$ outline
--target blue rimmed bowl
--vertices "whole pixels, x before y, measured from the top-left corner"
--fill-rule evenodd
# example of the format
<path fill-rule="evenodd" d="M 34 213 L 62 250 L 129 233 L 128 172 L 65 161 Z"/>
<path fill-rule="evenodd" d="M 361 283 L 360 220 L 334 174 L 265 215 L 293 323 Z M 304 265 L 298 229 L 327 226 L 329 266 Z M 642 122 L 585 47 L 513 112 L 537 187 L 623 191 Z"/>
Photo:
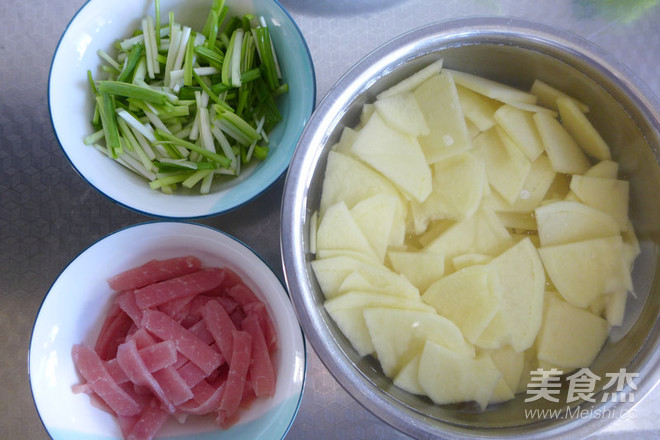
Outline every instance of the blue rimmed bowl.
<path fill-rule="evenodd" d="M 102 61 L 97 54 L 98 49 L 110 52 L 115 41 L 129 36 L 139 26 L 141 17 L 155 14 L 153 0 L 118 0 L 111 2 L 100 0 L 89 0 L 78 12 L 68 25 L 59 42 L 53 58 L 49 77 L 48 101 L 53 129 L 64 153 L 76 171 L 97 190 L 120 205 L 150 216 L 166 218 L 199 218 L 225 213 L 257 197 L 280 177 L 286 171 L 300 135 L 314 108 L 316 97 L 315 73 L 311 56 L 301 31 L 287 11 L 277 0 L 226 0 L 230 15 L 240 16 L 248 12 L 264 18 L 270 30 L 280 66 L 283 81 L 289 85 L 289 92 L 278 97 L 277 105 L 284 118 L 269 135 L 270 153 L 266 159 L 242 172 L 239 177 L 231 180 L 219 179 L 207 196 L 198 193 L 168 195 L 150 188 L 146 181 L 82 142 L 83 138 L 92 133 L 93 98 L 87 80 L 88 69 L 96 79 Z M 200 30 L 204 24 L 211 4 L 211 0 L 160 0 L 161 20 L 167 20 L 167 14 L 172 11 L 177 22 Z"/>
<path fill-rule="evenodd" d="M 81 381 L 74 366 L 71 353 L 72 345 L 82 343 L 93 346 L 104 318 L 111 304 L 112 292 L 106 281 L 110 276 L 152 260 L 195 254 L 207 267 L 228 267 L 237 273 L 265 304 L 277 330 L 280 346 L 273 359 L 277 378 L 275 395 L 270 399 L 256 399 L 248 409 L 241 413 L 239 421 L 229 429 L 221 430 L 211 417 L 189 418 L 184 425 L 171 419 L 159 433 L 157 437 L 184 440 L 225 439 L 249 439 L 280 440 L 286 435 L 297 413 L 301 400 L 306 370 L 306 351 L 304 337 L 284 286 L 269 266 L 252 250 L 231 236 L 210 227 L 186 222 L 160 221 L 140 224 L 117 231 L 96 242 L 71 261 L 54 282 L 40 307 L 31 338 L 29 356 L 29 378 L 36 409 L 48 434 L 55 440 L 113 440 L 122 438 L 119 425 L 113 416 L 93 405 L 86 394 L 74 394 L 71 387 Z"/>

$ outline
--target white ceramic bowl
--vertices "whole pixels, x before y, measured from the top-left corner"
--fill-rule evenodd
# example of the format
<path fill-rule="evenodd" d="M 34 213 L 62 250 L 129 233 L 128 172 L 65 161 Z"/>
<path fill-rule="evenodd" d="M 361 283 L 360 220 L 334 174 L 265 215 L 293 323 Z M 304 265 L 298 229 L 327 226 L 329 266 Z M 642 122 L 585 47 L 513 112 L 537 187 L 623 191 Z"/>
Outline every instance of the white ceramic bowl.
<path fill-rule="evenodd" d="M 115 40 L 129 36 L 138 27 L 142 17 L 154 14 L 154 0 L 89 0 L 78 12 L 67 27 L 56 49 L 50 72 L 48 96 L 51 119 L 57 138 L 71 164 L 84 179 L 103 194 L 121 205 L 148 215 L 171 218 L 196 218 L 223 213 L 256 197 L 278 179 L 286 170 L 298 139 L 314 107 L 316 98 L 315 76 L 311 56 L 301 32 L 287 11 L 275 0 L 227 0 L 232 16 L 251 12 L 264 17 L 271 32 L 284 80 L 289 86 L 289 91 L 277 99 L 283 118 L 270 135 L 270 153 L 265 160 L 245 171 L 236 179 L 215 185 L 209 195 L 189 194 L 167 195 L 155 190 L 151 190 L 145 181 L 89 146 L 83 145 L 83 138 L 94 131 L 90 122 L 93 110 L 93 101 L 87 80 L 88 69 L 97 79 L 101 62 L 96 50 L 110 51 Z M 176 21 L 200 30 L 205 22 L 211 2 L 207 0 L 161 0 L 161 17 L 165 22 L 168 12 L 173 10 Z"/>
<path fill-rule="evenodd" d="M 211 418 L 192 418 L 184 425 L 170 420 L 160 433 L 158 438 L 195 439 L 280 439 L 285 436 L 297 412 L 302 394 L 306 367 L 306 355 L 304 337 L 283 284 L 260 257 L 236 239 L 210 227 L 182 222 L 152 222 L 125 228 L 109 235 L 87 248 L 66 267 L 54 283 L 44 300 L 35 322 L 29 350 L 29 373 L 32 392 L 38 413 L 48 433 L 55 440 L 121 439 L 119 425 L 114 417 L 92 405 L 87 394 L 73 394 L 71 386 L 81 382 L 72 361 L 71 348 L 78 343 L 93 345 L 110 303 L 111 291 L 106 282 L 108 277 L 151 260 L 191 254 L 200 258 L 204 266 L 229 267 L 242 277 L 246 285 L 262 296 L 278 332 L 280 347 L 274 359 L 277 376 L 276 392 L 273 398 L 256 400 L 236 425 L 227 430 L 220 430 Z"/>

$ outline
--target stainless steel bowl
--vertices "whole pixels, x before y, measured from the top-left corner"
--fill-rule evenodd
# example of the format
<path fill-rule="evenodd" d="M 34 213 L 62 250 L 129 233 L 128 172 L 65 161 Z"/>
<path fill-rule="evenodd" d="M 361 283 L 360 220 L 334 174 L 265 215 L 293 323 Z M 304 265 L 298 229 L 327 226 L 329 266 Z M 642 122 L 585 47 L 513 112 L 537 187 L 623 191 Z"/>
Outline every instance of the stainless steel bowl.
<path fill-rule="evenodd" d="M 660 171 L 658 164 L 660 145 L 660 104 L 650 91 L 636 79 L 630 70 L 614 61 L 604 51 L 578 36 L 524 21 L 502 18 L 467 18 L 433 24 L 407 33 L 378 48 L 359 62 L 340 79 L 319 105 L 301 137 L 288 172 L 282 208 L 282 248 L 286 279 L 301 323 L 314 349 L 334 377 L 360 403 L 384 421 L 415 438 L 442 436 L 451 438 L 467 436 L 541 438 L 569 433 L 581 437 L 603 427 L 617 415 L 632 410 L 634 402 L 615 403 L 606 398 L 600 381 L 594 403 L 583 402 L 576 413 L 578 402 L 568 403 L 564 397 L 557 404 L 542 399 L 526 403 L 524 393 L 511 401 L 479 413 L 463 405 L 435 406 L 430 401 L 395 388 L 372 357 L 360 358 L 323 308 L 323 296 L 310 265 L 309 233 L 310 217 L 319 207 L 321 187 L 329 147 L 337 141 L 344 126 L 356 126 L 362 105 L 373 101 L 378 93 L 436 59 L 443 58 L 445 66 L 481 75 L 526 89 L 538 78 L 572 94 L 590 106 L 589 117 L 611 147 L 615 160 L 620 162 L 622 174 L 631 181 L 631 215 L 641 242 L 642 252 L 635 265 L 633 276 L 637 298 L 629 300 L 624 325 L 614 331 L 591 368 L 592 372 L 603 378 L 624 368 L 640 375 L 633 383 L 638 390 L 629 389 L 637 402 L 660 381 L 660 298 L 658 250 L 660 246 Z M 558 409 L 560 417 L 545 419 L 525 416 L 525 409 Z"/>

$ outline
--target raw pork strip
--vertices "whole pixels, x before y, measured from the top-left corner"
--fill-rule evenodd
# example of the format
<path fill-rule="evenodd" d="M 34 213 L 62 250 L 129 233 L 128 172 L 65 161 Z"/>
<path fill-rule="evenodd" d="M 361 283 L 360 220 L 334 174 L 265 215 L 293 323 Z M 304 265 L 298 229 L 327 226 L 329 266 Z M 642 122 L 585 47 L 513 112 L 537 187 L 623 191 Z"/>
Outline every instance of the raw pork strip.
<path fill-rule="evenodd" d="M 189 414 L 200 415 L 205 415 L 210 414 L 218 410 L 226 384 L 224 383 L 217 387 L 213 387 L 203 380 L 194 388 L 195 396 L 191 401 L 179 406 L 179 409 Z"/>
<path fill-rule="evenodd" d="M 116 291 L 127 290 L 131 290 L 196 271 L 201 268 L 201 261 L 197 258 L 193 256 L 188 256 L 184 257 L 179 257 L 163 260 L 151 260 L 143 265 L 126 271 L 116 275 L 108 279 L 108 283 L 111 288 Z"/>
<path fill-rule="evenodd" d="M 257 397 L 272 397 L 275 393 L 275 375 L 269 351 L 259 321 L 259 317 L 253 313 L 249 313 L 243 321 L 243 330 L 249 333 L 252 339 L 252 349 L 251 360 L 248 373 L 254 392 Z"/>
<path fill-rule="evenodd" d="M 146 406 L 140 417 L 132 428 L 126 440 L 152 440 L 161 429 L 169 417 L 171 415 L 158 404 L 158 400 L 154 398 L 150 404 Z"/>
<path fill-rule="evenodd" d="M 116 308 L 118 310 L 110 322 L 106 321 L 102 327 L 95 344 L 95 350 L 102 360 L 107 360 L 114 358 L 116 355 L 118 345 L 124 341 L 133 323 L 130 317 L 122 309 Z"/>
<path fill-rule="evenodd" d="M 136 303 L 142 309 L 158 306 L 179 298 L 190 297 L 203 293 L 219 285 L 225 276 L 221 269 L 213 268 L 209 268 L 145 286 L 135 290 Z"/>
<path fill-rule="evenodd" d="M 138 352 L 149 372 L 154 372 L 172 365 L 177 361 L 177 353 L 175 345 L 172 341 L 163 341 L 141 349 Z M 129 380 L 116 358 L 106 361 L 106 368 L 113 379 L 119 384 L 129 381 Z"/>
<path fill-rule="evenodd" d="M 243 393 L 251 357 L 251 348 L 252 344 L 250 334 L 243 331 L 233 331 L 233 349 L 230 364 L 230 369 L 225 384 L 225 388 L 216 420 L 221 426 L 228 427 L 235 421 L 235 416 L 237 413 Z"/>
<path fill-rule="evenodd" d="M 187 329 L 162 312 L 154 310 L 145 310 L 143 316 L 142 324 L 151 333 L 164 340 L 173 340 L 179 352 L 185 356 L 208 375 L 211 373 L 223 363 L 223 359 L 221 355 Z"/>
<path fill-rule="evenodd" d="M 155 372 L 153 374 L 154 379 L 159 383 L 168 399 L 170 401 L 176 406 L 192 398 L 193 394 L 190 388 L 185 381 L 174 368 L 170 366 Z"/>
<path fill-rule="evenodd" d="M 204 309 L 201 311 L 204 323 L 218 346 L 223 357 L 228 360 L 231 359 L 232 353 L 233 336 L 232 335 L 236 328 L 230 317 L 218 301 L 209 301 Z"/>
<path fill-rule="evenodd" d="M 120 293 L 117 299 L 117 303 L 122 310 L 129 316 L 138 327 L 141 322 L 142 315 L 142 311 L 137 305 L 134 292 L 133 290 Z"/>
<path fill-rule="evenodd" d="M 91 349 L 83 345 L 77 344 L 72 347 L 72 355 L 75 366 L 80 373 L 90 384 L 95 393 L 110 407 L 115 414 L 125 416 L 131 416 L 141 413 L 141 406 L 119 386 L 110 376 L 101 358 Z"/>
<path fill-rule="evenodd" d="M 154 394 L 167 408 L 170 413 L 174 413 L 175 409 L 173 404 L 166 395 L 163 389 L 146 367 L 140 356 L 134 339 L 129 339 L 126 343 L 122 344 L 117 351 L 117 359 L 120 365 L 130 380 L 136 384 L 148 387 Z"/>

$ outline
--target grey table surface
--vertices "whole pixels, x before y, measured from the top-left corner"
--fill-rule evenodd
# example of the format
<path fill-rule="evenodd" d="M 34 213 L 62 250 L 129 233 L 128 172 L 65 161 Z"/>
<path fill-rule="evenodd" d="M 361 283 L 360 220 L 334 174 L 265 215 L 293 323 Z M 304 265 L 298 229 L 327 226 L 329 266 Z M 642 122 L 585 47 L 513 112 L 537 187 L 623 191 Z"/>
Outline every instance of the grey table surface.
<path fill-rule="evenodd" d="M 48 439 L 33 403 L 28 380 L 27 357 L 32 326 L 42 300 L 60 271 L 81 251 L 100 237 L 127 225 L 153 220 L 114 204 L 83 181 L 63 156 L 51 127 L 47 103 L 47 82 L 51 59 L 60 35 L 85 0 L 6 0 L 0 3 L 0 15 L 3 19 L 0 34 L 0 256 L 0 422 L 0 439 Z M 319 101 L 344 72 L 374 48 L 401 33 L 430 22 L 452 18 L 479 15 L 519 17 L 575 32 L 609 51 L 615 59 L 629 67 L 656 95 L 660 95 L 660 31 L 660 4 L 654 0 L 280 0 L 297 22 L 307 40 L 315 66 Z M 307 381 L 300 410 L 286 439 L 346 439 L 407 438 L 363 409 L 330 375 L 312 349 L 308 347 Z M 257 199 L 228 214 L 199 221 L 232 234 L 256 250 L 282 276 L 278 231 L 283 177 Z M 656 390 L 636 405 L 634 417 L 615 421 L 596 437 L 600 438 L 660 438 L 660 390 Z"/>

